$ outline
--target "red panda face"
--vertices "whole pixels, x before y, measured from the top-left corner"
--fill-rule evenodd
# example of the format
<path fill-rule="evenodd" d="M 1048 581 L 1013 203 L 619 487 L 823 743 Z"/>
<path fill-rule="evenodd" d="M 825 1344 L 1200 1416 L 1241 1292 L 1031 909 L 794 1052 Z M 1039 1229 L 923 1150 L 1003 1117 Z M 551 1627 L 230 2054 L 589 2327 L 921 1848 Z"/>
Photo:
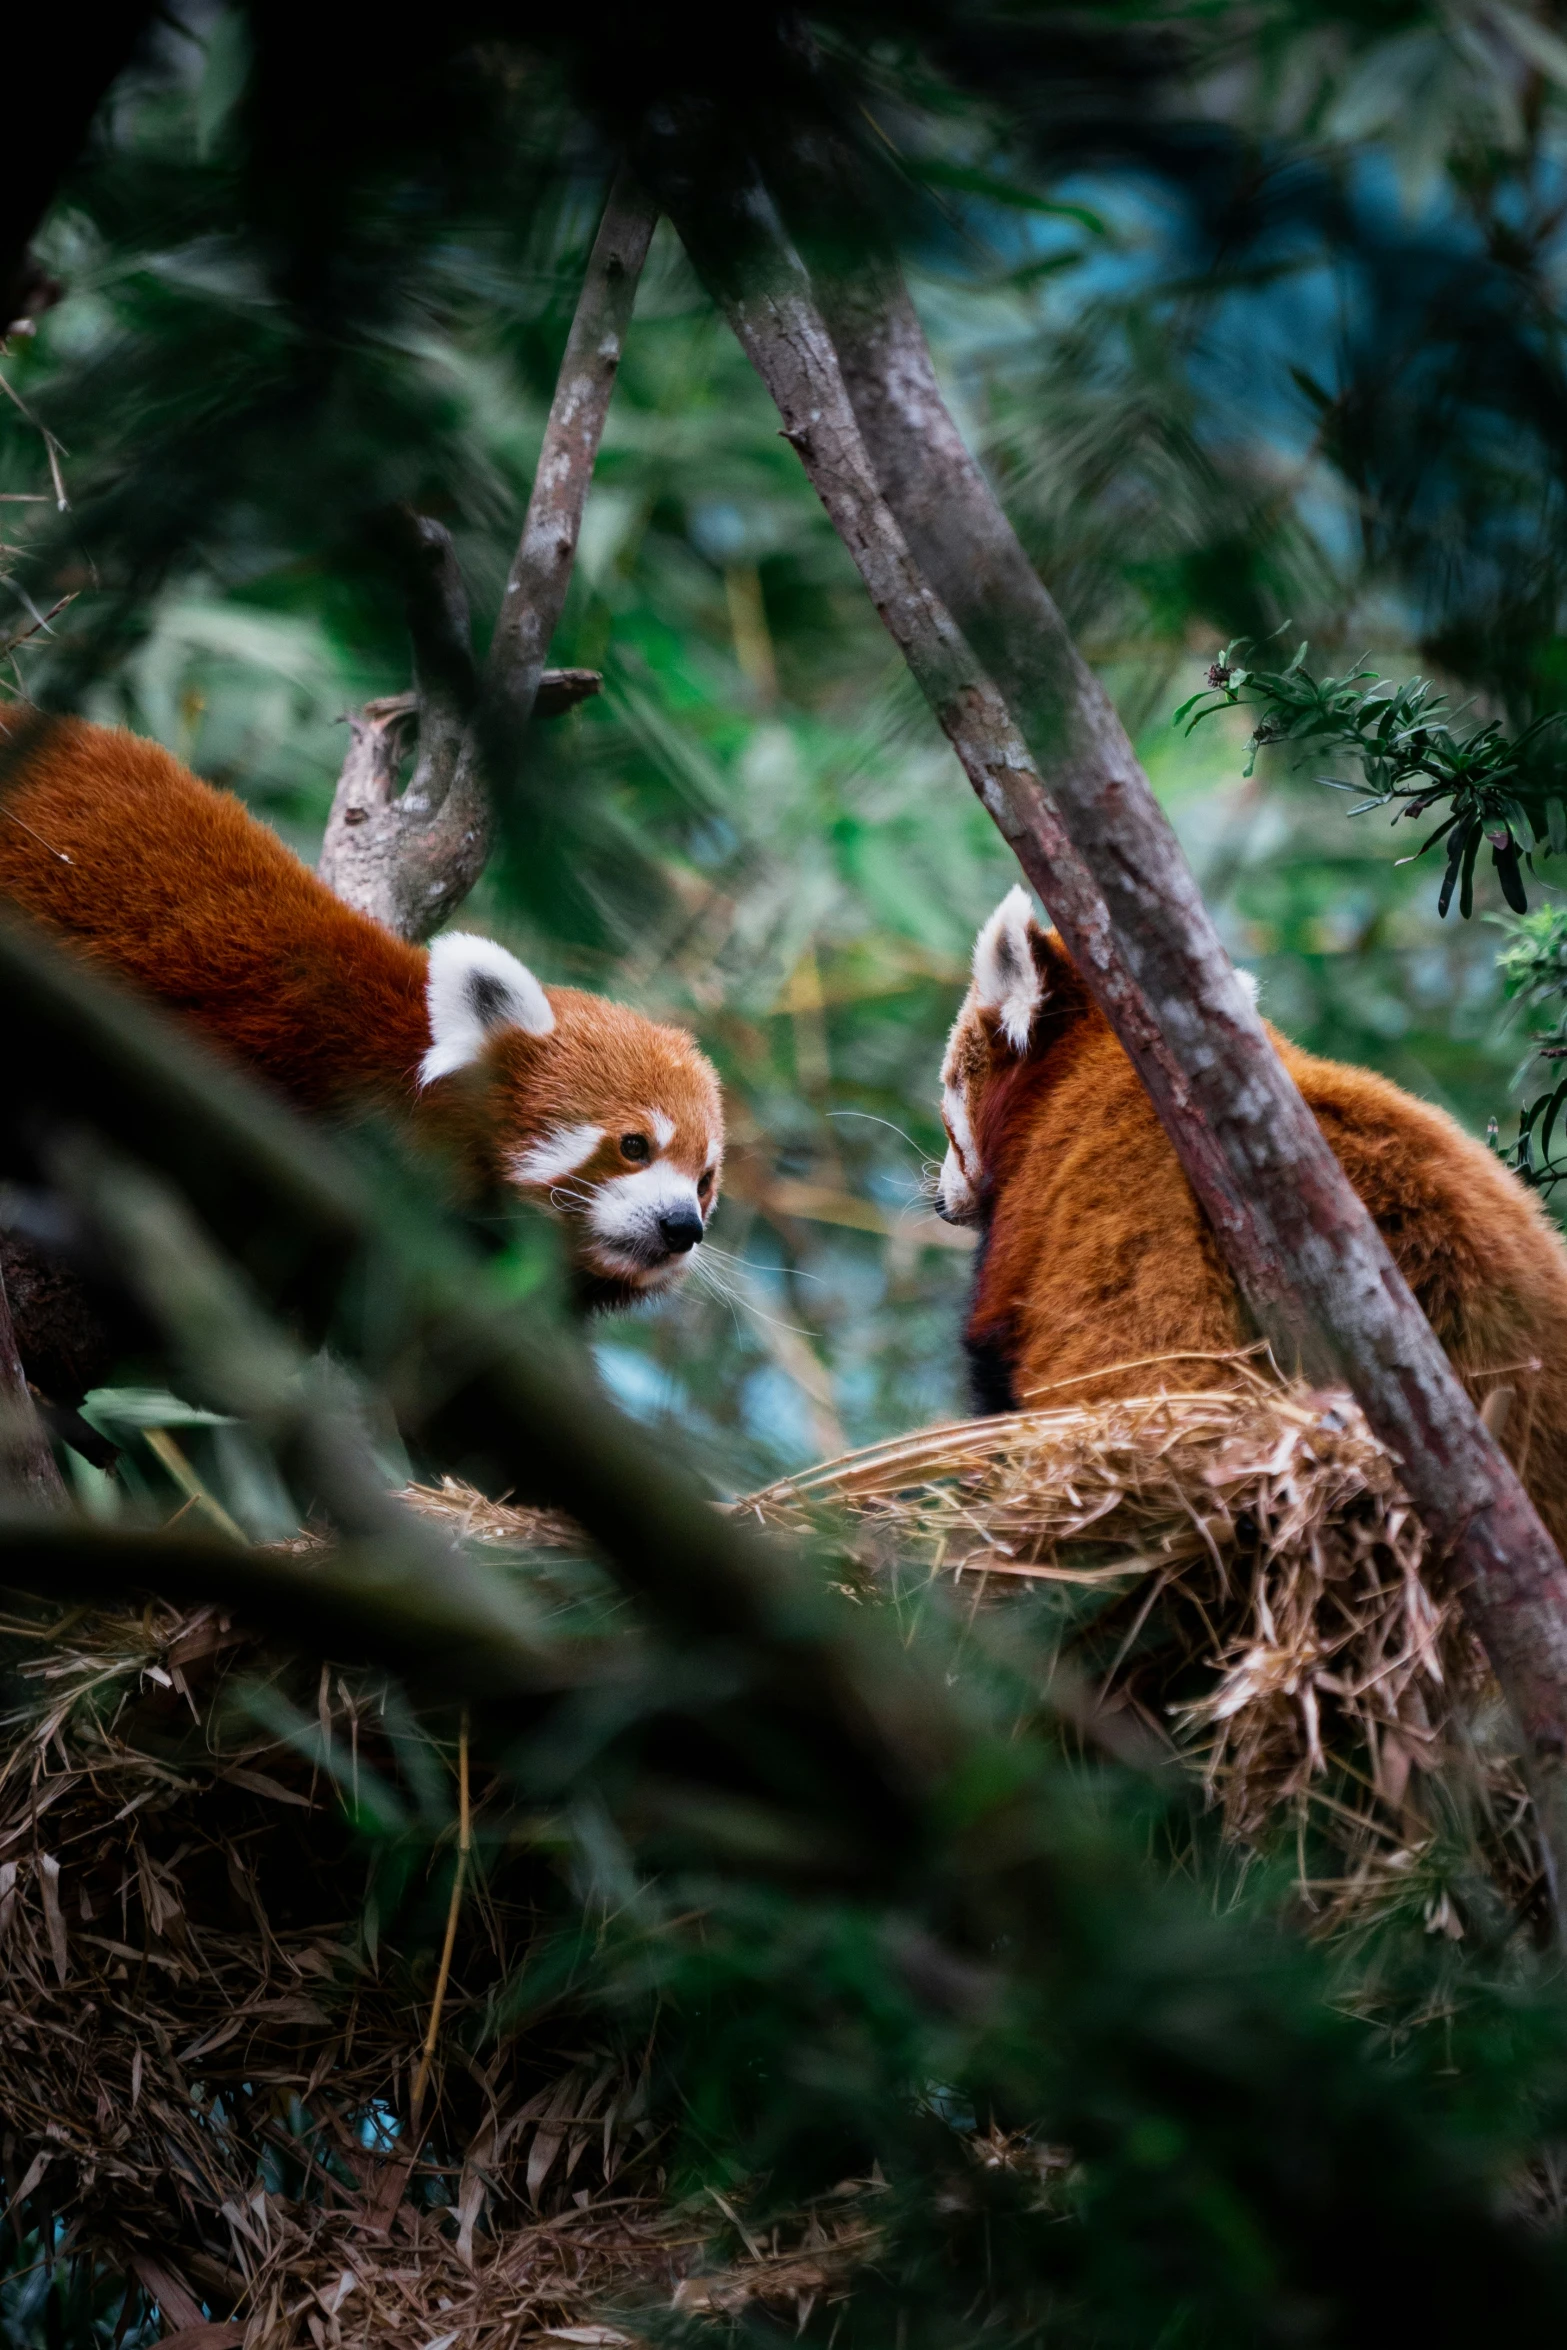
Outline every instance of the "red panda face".
<path fill-rule="evenodd" d="M 942 1115 L 949 1145 L 937 1185 L 936 1210 L 949 1223 L 971 1225 L 982 1221 L 990 1173 L 983 1161 L 981 1141 L 987 1125 L 986 1104 L 996 1075 L 1026 1058 L 1036 1017 L 1046 997 L 1045 934 L 1034 919 L 1026 892 L 1019 886 L 1011 890 L 978 934 L 973 955 L 973 982 L 951 1032 L 942 1066 Z"/>
<path fill-rule="evenodd" d="M 570 989 L 544 989 L 516 959 L 490 940 L 450 933 L 431 947 L 428 995 L 432 1041 L 420 1075 L 425 1085 L 472 1064 L 487 1075 L 485 1154 L 494 1176 L 552 1214 L 563 1227 L 580 1290 L 589 1304 L 618 1305 L 656 1294 L 688 1271 L 716 1204 L 721 1180 L 724 1133 L 717 1074 L 689 1036 L 605 999 Z"/>
<path fill-rule="evenodd" d="M 974 948 L 972 984 L 949 1037 L 942 1069 L 942 1116 L 949 1143 L 934 1202 L 938 1213 L 950 1223 L 976 1225 L 986 1220 L 998 1190 L 1004 1186 L 1052 1056 L 1081 1019 L 1101 1020 L 1083 980 L 1059 939 L 1035 920 L 1026 891 L 1014 886 L 978 934 Z M 1254 1005 L 1257 999 L 1256 977 L 1243 969 L 1234 975 Z"/>

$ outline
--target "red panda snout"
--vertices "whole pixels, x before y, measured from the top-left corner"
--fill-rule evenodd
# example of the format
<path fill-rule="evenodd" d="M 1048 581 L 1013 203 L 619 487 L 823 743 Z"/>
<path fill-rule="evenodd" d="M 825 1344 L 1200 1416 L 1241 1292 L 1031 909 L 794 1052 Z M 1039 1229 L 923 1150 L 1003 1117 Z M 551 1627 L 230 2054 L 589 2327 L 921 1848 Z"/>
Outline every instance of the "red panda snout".
<path fill-rule="evenodd" d="M 716 1073 L 689 1036 L 616 1003 L 571 989 L 547 989 L 497 942 L 450 933 L 431 946 L 428 993 L 431 1044 L 423 1065 L 426 1084 L 478 1062 L 491 1079 L 495 1165 L 502 1180 L 555 1216 L 564 1230 L 578 1283 L 589 1304 L 613 1305 L 656 1294 L 689 1269 L 719 1195 L 724 1125 Z"/>

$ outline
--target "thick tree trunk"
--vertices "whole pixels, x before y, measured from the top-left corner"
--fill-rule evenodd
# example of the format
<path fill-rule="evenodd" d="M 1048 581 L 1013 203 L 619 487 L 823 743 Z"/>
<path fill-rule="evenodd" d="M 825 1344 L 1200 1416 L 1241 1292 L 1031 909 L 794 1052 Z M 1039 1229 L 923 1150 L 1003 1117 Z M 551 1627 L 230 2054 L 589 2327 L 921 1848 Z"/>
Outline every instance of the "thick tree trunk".
<path fill-rule="evenodd" d="M 467 597 L 449 536 L 439 524 L 418 517 L 404 546 L 417 694 L 370 705 L 356 719 L 324 840 L 319 871 L 333 891 L 408 939 L 424 939 L 445 921 L 479 880 L 493 846 L 497 800 L 515 773 L 524 731 L 539 704 L 547 649 L 562 615 L 584 509 L 639 279 L 657 215 L 624 170 L 611 188 L 570 329 L 521 537 L 482 676 L 473 661 Z M 394 791 L 402 731 L 410 707 L 418 713 L 418 752 L 413 775 L 401 796 Z M 555 672 L 558 708 L 598 688 L 592 672 Z"/>
<path fill-rule="evenodd" d="M 1476 1625 L 1522 1727 L 1554 1896 L 1567 1871 L 1567 1570 L 1506 1459 L 1489 1435 L 1236 980 L 1190 872 L 1105 694 L 1082 659 L 945 412 L 913 313 L 864 294 L 834 303 L 876 443 L 874 464 L 809 281 L 754 193 L 732 213 L 754 227 L 744 280 L 736 283 L 733 246 L 713 245 L 700 214 L 676 221 L 778 405 L 784 426 L 895 639 L 1147 1084 L 1248 1305 L 1284 1366 L 1343 1379 L 1397 1460 L 1412 1501 L 1467 1594 Z M 972 639 L 930 590 L 880 486 L 886 478 Z"/>

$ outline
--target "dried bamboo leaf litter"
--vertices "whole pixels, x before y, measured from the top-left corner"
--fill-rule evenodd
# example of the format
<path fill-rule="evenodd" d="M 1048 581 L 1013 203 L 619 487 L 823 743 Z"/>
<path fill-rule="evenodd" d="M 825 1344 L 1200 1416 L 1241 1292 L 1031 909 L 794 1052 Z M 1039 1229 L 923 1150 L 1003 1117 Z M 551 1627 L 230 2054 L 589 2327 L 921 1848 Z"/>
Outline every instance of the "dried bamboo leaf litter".
<path fill-rule="evenodd" d="M 1300 1837 L 1301 1890 L 1328 1929 L 1405 1900 L 1444 1841 L 1479 1849 L 1502 1902 L 1527 1900 L 1538 1879 L 1525 1794 L 1485 1659 L 1430 1559 L 1426 1535 L 1352 1397 L 1266 1383 L 1239 1359 L 1237 1386 L 1014 1414 L 940 1427 L 849 1455 L 751 1496 L 743 1506 L 765 1523 L 802 1526 L 829 1511 L 843 1523 L 851 1558 L 881 1584 L 942 1576 L 989 1608 L 1024 1589 L 1052 1588 L 1066 1602 L 1059 1641 L 1108 1706 L 1127 1710 L 1199 1770 L 1232 1838 L 1260 1845 L 1290 1820 L 1333 1856 L 1320 1879 Z M 1450 1932 L 1457 1922 L 1438 1885 L 1427 1893 L 1428 1925 Z"/>
<path fill-rule="evenodd" d="M 321 1669 L 305 1716 L 299 1668 L 269 1656 L 213 1608 L 182 1614 L 154 1605 L 139 1613 L 74 1610 L 52 1622 L 9 1619 L 0 1628 L 11 1671 L 0 1793 L 0 2151 L 12 2211 L 139 2274 L 169 2321 L 237 2303 L 257 2344 L 337 2341 L 342 2331 L 332 2296 L 351 2267 L 378 2335 L 427 2343 L 437 2299 L 472 2307 L 452 2336 L 494 2331 L 508 2339 L 575 2321 L 613 2283 L 668 2267 L 671 2220 L 654 2202 L 635 2082 L 609 2049 L 511 2042 L 466 2059 L 461 2026 L 514 1963 L 531 1921 L 521 1904 L 506 1912 L 480 1888 L 465 1903 L 433 2093 L 435 2124 L 411 2179 L 376 2117 L 404 2108 L 429 2004 L 429 1907 L 444 1908 L 444 1880 L 403 1910 L 413 1968 L 395 1962 L 376 1932 L 377 1887 L 355 1850 L 341 1798 L 384 1826 L 383 1899 L 395 1888 L 399 1746 L 412 1732 L 379 1685 Z"/>
<path fill-rule="evenodd" d="M 514 1966 L 532 1927 L 525 1890 L 502 1906 L 480 1869 L 465 1900 L 432 2094 L 438 2121 L 411 2175 L 376 2116 L 404 2108 L 423 2036 L 450 1880 L 438 1867 L 401 1914 L 411 1967 L 388 1955 L 344 1809 L 382 1818 L 387 1900 L 396 1895 L 397 1806 L 416 1800 L 395 1696 L 378 1683 L 271 1653 L 218 1612 L 152 1606 L 0 1620 L 8 1690 L 0 1751 L 0 2155 L 8 2199 L 70 2246 L 92 2247 L 141 2276 L 169 2324 L 233 2307 L 254 2350 L 317 2350 L 373 2336 L 407 2350 L 555 2339 L 612 2344 L 603 2313 L 642 2296 L 727 2313 L 752 2297 L 788 2310 L 843 2286 L 868 2224 L 853 2208 L 718 2274 L 707 2250 L 713 2219 L 666 2206 L 632 2064 L 572 2034 L 471 2043 L 463 2028 Z M 1487 1677 L 1453 1601 L 1431 1582 L 1422 1531 L 1352 1403 L 1243 1379 L 1241 1386 L 952 1424 L 837 1460 L 735 1505 L 779 1527 L 828 1522 L 859 1593 L 897 1603 L 938 1577 L 986 1613 L 1042 1591 L 1065 1603 L 1056 1637 L 1106 1694 L 1192 1761 L 1239 1839 L 1311 1820 L 1334 1859 L 1301 1884 L 1328 1929 L 1415 1894 L 1435 1932 L 1457 1924 L 1431 1863 L 1455 1784 L 1474 1794 L 1459 1840 L 1509 1903 L 1526 1898 L 1534 1867 L 1525 1803 L 1504 1743 L 1487 1746 Z M 569 1544 L 572 1529 L 446 1483 L 405 1497 L 479 1542 Z"/>

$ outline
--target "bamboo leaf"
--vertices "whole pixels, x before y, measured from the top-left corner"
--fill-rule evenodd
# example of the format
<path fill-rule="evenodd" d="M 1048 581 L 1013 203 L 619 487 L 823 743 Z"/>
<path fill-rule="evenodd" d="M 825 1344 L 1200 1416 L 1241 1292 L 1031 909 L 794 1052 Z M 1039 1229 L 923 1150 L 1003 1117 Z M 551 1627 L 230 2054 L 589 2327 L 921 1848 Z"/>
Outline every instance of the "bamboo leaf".
<path fill-rule="evenodd" d="M 1473 876 L 1478 851 L 1483 835 L 1483 827 L 1476 819 L 1467 837 L 1462 862 L 1459 903 L 1461 919 L 1469 919 L 1473 912 Z"/>

